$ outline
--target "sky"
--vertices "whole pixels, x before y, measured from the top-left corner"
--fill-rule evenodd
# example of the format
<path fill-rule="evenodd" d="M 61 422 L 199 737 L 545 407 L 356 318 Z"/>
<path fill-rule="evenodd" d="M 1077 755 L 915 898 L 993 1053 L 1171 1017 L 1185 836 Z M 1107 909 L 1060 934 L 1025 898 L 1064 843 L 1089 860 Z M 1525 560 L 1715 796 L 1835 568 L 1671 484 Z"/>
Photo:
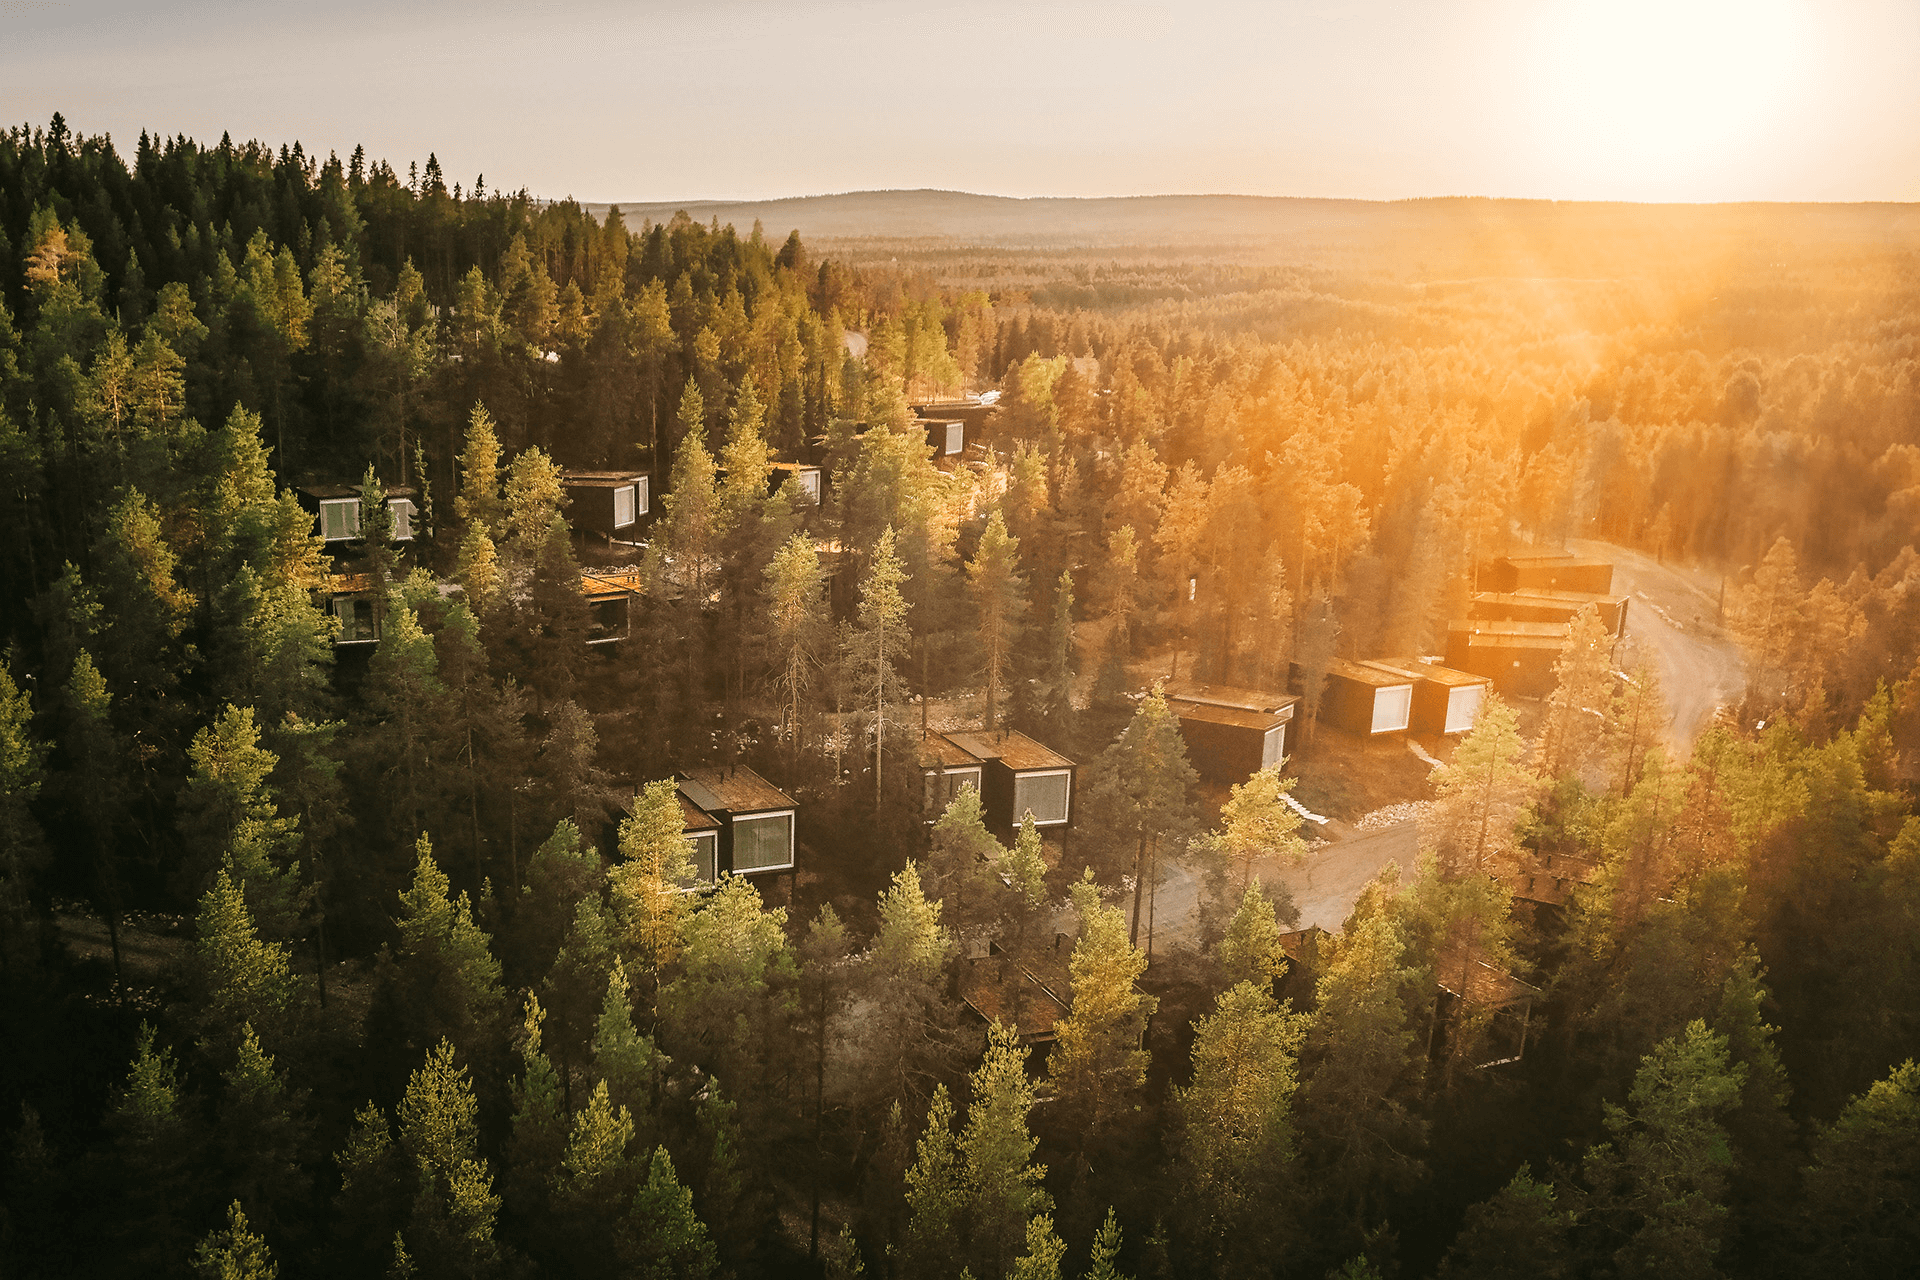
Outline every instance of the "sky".
<path fill-rule="evenodd" d="M 1014 196 L 1090 196 L 1217 192 L 1380 199 L 1454 195 L 1657 201 L 1920 200 L 1920 0 L 1188 0 L 1180 5 L 1078 0 L 691 0 L 590 3 L 400 0 L 290 4 L 189 0 L 158 4 L 0 0 L 0 120 L 43 125 L 58 110 L 78 132 L 108 132 L 129 155 L 141 129 L 216 141 L 222 132 L 346 155 L 358 143 L 399 170 L 436 152 L 449 179 L 595 202 L 756 198 L 926 186 Z"/>

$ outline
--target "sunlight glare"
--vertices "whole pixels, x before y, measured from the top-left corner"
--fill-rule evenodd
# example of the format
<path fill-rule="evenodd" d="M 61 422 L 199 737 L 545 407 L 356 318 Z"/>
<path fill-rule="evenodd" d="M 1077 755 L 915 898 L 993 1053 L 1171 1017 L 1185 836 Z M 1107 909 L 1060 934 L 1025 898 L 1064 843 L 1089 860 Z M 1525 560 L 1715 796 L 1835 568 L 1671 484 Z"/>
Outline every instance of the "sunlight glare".
<path fill-rule="evenodd" d="M 1807 83 L 1809 52 L 1803 6 L 1793 0 L 1580 0 L 1541 7 L 1534 62 L 1534 128 L 1551 170 L 1583 189 L 1564 193 L 1572 198 L 1699 199 L 1709 186 L 1723 190 L 1725 178 L 1759 178 L 1769 133 L 1787 118 Z"/>

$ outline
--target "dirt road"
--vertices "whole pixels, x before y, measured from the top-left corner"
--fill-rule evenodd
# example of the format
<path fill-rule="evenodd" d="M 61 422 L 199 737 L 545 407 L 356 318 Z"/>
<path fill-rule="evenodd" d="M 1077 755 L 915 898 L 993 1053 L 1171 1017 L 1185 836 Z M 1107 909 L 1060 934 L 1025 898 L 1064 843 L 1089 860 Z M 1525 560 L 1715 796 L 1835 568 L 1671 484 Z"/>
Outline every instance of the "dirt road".
<path fill-rule="evenodd" d="M 1613 593 L 1631 597 L 1626 637 L 1616 654 L 1621 670 L 1650 659 L 1659 672 L 1673 717 L 1668 733 L 1673 746 L 1680 752 L 1690 751 L 1693 742 L 1719 707 L 1739 701 L 1745 689 L 1744 665 L 1737 646 L 1716 624 L 1720 578 L 1715 572 L 1659 562 L 1642 552 L 1601 542 L 1573 542 L 1573 550 L 1611 558 L 1615 564 Z"/>
<path fill-rule="evenodd" d="M 1316 849 L 1302 869 L 1288 869 L 1266 862 L 1257 868 L 1263 884 L 1270 890 L 1283 885 L 1300 911 L 1299 928 L 1314 925 L 1338 933 L 1364 886 L 1391 860 L 1411 875 L 1418 852 L 1418 823 L 1409 821 L 1376 831 L 1361 833 Z M 1175 945 L 1191 945 L 1196 939 L 1201 878 L 1186 867 L 1172 863 L 1163 868 L 1152 917 L 1156 950 Z"/>

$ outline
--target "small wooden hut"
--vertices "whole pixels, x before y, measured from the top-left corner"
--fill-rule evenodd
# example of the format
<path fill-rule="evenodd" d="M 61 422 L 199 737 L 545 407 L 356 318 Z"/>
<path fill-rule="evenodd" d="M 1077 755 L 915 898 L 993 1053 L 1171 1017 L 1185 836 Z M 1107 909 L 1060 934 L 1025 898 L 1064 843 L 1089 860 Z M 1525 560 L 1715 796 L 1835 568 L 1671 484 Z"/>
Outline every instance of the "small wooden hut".
<path fill-rule="evenodd" d="M 677 786 L 682 796 L 718 822 L 717 869 L 737 876 L 792 872 L 796 867 L 795 800 L 744 765 L 691 769 L 677 776 Z"/>
<path fill-rule="evenodd" d="M 1206 780 L 1233 784 L 1243 782 L 1261 769 L 1282 764 L 1286 757 L 1288 730 L 1300 698 L 1294 694 L 1176 680 L 1162 687 L 1169 708 L 1178 719 L 1189 757 L 1197 772 Z"/>

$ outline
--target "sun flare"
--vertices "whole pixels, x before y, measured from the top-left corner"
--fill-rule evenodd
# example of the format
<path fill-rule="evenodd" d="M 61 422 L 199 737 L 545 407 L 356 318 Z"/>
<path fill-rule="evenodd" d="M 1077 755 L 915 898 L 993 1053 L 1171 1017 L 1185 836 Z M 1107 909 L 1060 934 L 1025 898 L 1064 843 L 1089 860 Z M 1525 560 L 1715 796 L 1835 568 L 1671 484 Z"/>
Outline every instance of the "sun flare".
<path fill-rule="evenodd" d="M 1537 139 L 1555 171 L 1595 195 L 1630 198 L 1696 198 L 1706 176 L 1723 177 L 1731 170 L 1749 171 L 1764 160 L 1769 135 L 1788 119 L 1801 94 L 1812 56 L 1803 6 L 1791 0 L 1580 0 L 1541 10 L 1534 61 L 1533 121 Z"/>

